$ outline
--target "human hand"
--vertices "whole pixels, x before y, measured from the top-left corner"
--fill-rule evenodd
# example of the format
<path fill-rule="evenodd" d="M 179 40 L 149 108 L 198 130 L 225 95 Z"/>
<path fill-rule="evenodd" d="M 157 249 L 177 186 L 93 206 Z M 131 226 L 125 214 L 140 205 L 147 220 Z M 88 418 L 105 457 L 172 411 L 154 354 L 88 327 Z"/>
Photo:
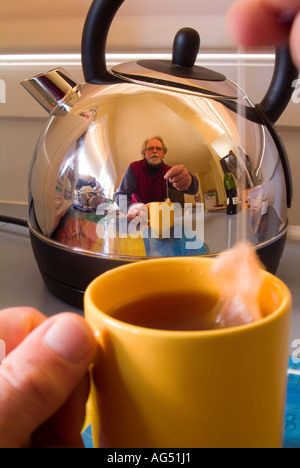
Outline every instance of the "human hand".
<path fill-rule="evenodd" d="M 178 191 L 184 191 L 189 189 L 190 188 L 193 181 L 191 174 L 188 171 L 185 166 L 181 165 L 176 165 L 171 168 L 166 174 L 164 178 L 170 182 Z"/>
<path fill-rule="evenodd" d="M 7 356 L 0 366 L 0 448 L 17 448 L 28 446 L 33 448 L 52 447 L 68 448 L 83 447 L 80 434 L 85 418 L 85 411 L 89 390 L 88 367 L 93 361 L 97 345 L 92 331 L 82 317 L 69 313 L 59 314 L 48 319 L 39 312 L 30 308 L 15 308 L 0 311 L 0 339 L 5 341 Z"/>
<path fill-rule="evenodd" d="M 238 42 L 247 47 L 268 46 L 273 45 L 277 46 L 289 41 L 292 56 L 296 66 L 300 69 L 300 0 L 239 0 L 233 5 L 229 11 L 227 21 L 228 25 L 228 29 Z"/>
<path fill-rule="evenodd" d="M 139 222 L 143 224 L 148 223 L 148 210 L 146 205 L 142 203 L 139 203 L 132 205 L 129 209 L 127 213 L 127 220 L 129 221 L 133 221 L 134 219 Z"/>

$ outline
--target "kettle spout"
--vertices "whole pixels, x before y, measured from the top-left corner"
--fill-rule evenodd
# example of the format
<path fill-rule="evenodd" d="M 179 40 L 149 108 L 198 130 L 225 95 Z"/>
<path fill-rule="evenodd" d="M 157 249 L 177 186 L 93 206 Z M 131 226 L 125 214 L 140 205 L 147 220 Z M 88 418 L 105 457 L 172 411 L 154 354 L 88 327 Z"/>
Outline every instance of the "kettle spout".
<path fill-rule="evenodd" d="M 25 80 L 20 83 L 39 103 L 49 114 L 62 115 L 70 111 L 79 98 L 78 91 L 81 85 L 62 68 L 57 68 L 46 73 L 35 76 L 32 78 Z"/>

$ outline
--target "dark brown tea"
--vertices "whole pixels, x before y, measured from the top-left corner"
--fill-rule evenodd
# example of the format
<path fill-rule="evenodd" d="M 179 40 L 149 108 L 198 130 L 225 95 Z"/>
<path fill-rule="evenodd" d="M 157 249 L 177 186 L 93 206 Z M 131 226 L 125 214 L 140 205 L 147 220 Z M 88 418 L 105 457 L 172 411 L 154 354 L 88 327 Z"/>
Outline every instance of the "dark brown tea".
<path fill-rule="evenodd" d="M 213 310 L 218 300 L 217 296 L 207 295 L 198 292 L 193 291 L 189 292 L 169 292 L 135 298 L 134 300 L 122 304 L 114 309 L 109 311 L 110 316 L 120 321 L 137 326 L 147 328 L 174 331 L 193 331 L 206 330 L 215 328 L 214 323 L 214 315 Z"/>

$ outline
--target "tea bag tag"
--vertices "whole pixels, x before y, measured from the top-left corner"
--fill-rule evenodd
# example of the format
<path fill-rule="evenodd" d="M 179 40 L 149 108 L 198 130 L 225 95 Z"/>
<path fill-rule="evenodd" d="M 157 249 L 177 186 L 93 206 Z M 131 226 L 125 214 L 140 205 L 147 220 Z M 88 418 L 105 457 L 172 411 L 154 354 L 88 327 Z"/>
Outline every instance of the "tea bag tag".
<path fill-rule="evenodd" d="M 225 252 L 218 257 L 211 271 L 219 284 L 220 294 L 220 300 L 214 309 L 215 324 L 220 327 L 228 327 L 241 325 L 251 323 L 261 319 L 262 315 L 258 299 L 263 280 L 263 274 L 264 268 L 259 259 L 253 247 L 246 242 L 242 242 L 236 246 L 235 252 Z"/>

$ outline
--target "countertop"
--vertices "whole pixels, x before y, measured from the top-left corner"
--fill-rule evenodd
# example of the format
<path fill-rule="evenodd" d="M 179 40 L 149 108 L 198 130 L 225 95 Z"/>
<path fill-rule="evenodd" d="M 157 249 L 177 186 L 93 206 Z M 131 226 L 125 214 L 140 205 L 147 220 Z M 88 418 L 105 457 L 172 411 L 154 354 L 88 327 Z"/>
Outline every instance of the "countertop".
<path fill-rule="evenodd" d="M 0 308 L 20 306 L 32 306 L 49 316 L 65 311 L 70 311 L 83 315 L 83 311 L 73 307 L 63 302 L 49 292 L 43 282 L 31 248 L 28 229 L 22 226 L 0 222 L 0 270 L 1 274 L 0 291 Z M 293 297 L 293 305 L 290 345 L 290 354 L 297 351 L 297 357 L 300 357 L 300 246 L 300 242 L 288 240 L 280 265 L 277 276 L 285 282 L 290 289 Z M 27 212 L 27 207 L 23 205 L 14 205 L 0 204 L 0 215 L 26 218 Z"/>

